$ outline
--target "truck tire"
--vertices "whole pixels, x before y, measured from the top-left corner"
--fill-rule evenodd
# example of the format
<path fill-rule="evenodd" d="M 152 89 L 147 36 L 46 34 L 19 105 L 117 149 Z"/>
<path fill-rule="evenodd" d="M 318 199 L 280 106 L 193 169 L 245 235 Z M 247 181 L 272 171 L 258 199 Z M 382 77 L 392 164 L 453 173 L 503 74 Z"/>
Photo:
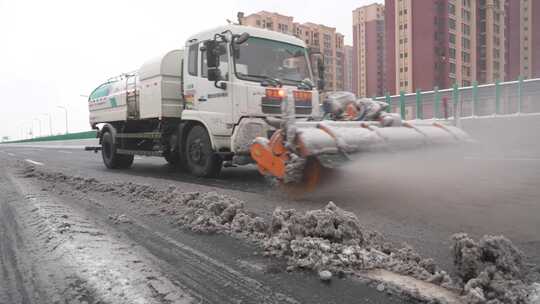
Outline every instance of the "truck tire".
<path fill-rule="evenodd" d="M 116 147 L 113 140 L 112 134 L 109 132 L 105 132 L 102 137 L 102 155 L 103 161 L 106 167 L 110 169 L 126 169 L 131 167 L 133 163 L 134 157 L 133 155 L 124 155 L 116 153 Z"/>
<path fill-rule="evenodd" d="M 173 167 L 180 170 L 185 170 L 185 161 L 183 158 L 183 153 L 181 153 L 183 146 L 179 144 L 180 140 L 178 139 L 181 137 L 178 130 L 177 134 L 173 134 L 170 138 L 167 146 L 163 154 L 164 157 L 168 164 Z"/>
<path fill-rule="evenodd" d="M 199 177 L 217 177 L 221 171 L 222 165 L 222 158 L 213 151 L 209 135 L 205 128 L 199 125 L 194 125 L 189 131 L 185 144 L 185 155 L 187 167 L 192 174 Z"/>
<path fill-rule="evenodd" d="M 179 164 L 180 160 L 180 156 L 172 151 L 171 151 L 163 155 L 168 164 L 175 167 Z"/>

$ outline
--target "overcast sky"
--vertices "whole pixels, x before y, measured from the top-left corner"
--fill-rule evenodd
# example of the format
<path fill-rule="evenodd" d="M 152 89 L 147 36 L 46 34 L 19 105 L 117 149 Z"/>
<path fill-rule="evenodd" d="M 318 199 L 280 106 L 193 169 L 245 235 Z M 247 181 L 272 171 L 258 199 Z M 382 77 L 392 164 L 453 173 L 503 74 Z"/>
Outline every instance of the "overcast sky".
<path fill-rule="evenodd" d="M 135 70 L 147 59 L 171 49 L 182 47 L 187 36 L 208 28 L 225 24 L 227 19 L 235 20 L 237 10 L 248 14 L 262 10 L 273 11 L 292 16 L 299 22 L 313 22 L 335 27 L 345 35 L 347 44 L 352 44 L 352 9 L 373 2 L 383 2 L 371 0 L 310 1 L 272 0 L 171 1 L 159 0 L 95 0 L 89 1 L 67 0 L 0 0 L 0 136 L 21 137 L 21 129 L 30 129 L 33 125 L 35 133 L 40 134 L 37 119 L 41 120 L 43 136 L 49 133 L 47 113 L 51 115 L 53 133 L 64 132 L 64 113 L 57 106 L 66 106 L 69 112 L 69 132 L 89 130 L 86 98 L 79 95 L 87 95 L 98 85 L 112 76 Z"/>

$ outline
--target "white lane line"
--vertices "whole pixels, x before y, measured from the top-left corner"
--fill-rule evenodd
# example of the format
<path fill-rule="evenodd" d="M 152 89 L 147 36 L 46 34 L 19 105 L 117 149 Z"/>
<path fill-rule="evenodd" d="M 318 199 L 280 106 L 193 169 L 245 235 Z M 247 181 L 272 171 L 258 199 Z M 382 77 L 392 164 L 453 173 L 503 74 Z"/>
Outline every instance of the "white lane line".
<path fill-rule="evenodd" d="M 40 162 L 34 161 L 30 159 L 25 159 L 25 161 L 32 164 L 37 165 L 43 166 L 44 164 Z"/>
<path fill-rule="evenodd" d="M 540 158 L 497 158 L 473 157 L 465 157 L 466 160 L 476 160 L 495 161 L 540 161 Z"/>
<path fill-rule="evenodd" d="M 7 152 L 5 153 L 8 154 L 10 156 L 14 157 L 15 155 L 15 154 Z"/>
<path fill-rule="evenodd" d="M 60 153 L 71 154 L 74 152 L 66 151 L 59 151 Z"/>
<path fill-rule="evenodd" d="M 139 156 L 135 156 L 134 159 L 137 160 L 142 160 L 143 158 Z"/>

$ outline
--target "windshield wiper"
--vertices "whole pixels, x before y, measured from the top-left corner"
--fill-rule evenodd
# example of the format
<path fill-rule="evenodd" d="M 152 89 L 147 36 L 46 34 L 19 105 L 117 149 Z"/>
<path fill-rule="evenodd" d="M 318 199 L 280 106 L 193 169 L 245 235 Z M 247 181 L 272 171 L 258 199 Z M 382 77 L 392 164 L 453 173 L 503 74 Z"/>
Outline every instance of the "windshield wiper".
<path fill-rule="evenodd" d="M 305 90 L 312 90 L 314 86 L 312 82 L 308 79 L 306 78 L 302 80 L 298 80 L 292 79 L 283 78 L 284 81 L 288 81 L 299 84 L 297 85 L 298 89 Z"/>
<path fill-rule="evenodd" d="M 281 81 L 278 79 L 263 75 L 259 75 L 249 74 L 239 73 L 240 75 L 249 77 L 262 79 L 265 80 L 261 82 L 262 87 L 263 86 L 267 86 L 272 85 L 270 86 L 280 87 L 283 85 Z"/>

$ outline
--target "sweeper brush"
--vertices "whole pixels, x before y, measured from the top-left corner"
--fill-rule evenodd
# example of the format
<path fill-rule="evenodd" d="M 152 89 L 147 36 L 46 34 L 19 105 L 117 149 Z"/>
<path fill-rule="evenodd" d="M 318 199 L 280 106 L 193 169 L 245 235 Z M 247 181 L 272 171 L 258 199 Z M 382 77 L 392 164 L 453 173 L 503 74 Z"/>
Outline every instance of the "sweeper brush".
<path fill-rule="evenodd" d="M 465 132 L 458 128 L 441 122 L 429 121 L 403 121 L 398 115 L 384 111 L 388 105 L 386 103 L 369 99 L 356 99 L 351 93 L 337 92 L 328 95 L 324 100 L 323 107 L 325 114 L 322 120 L 295 121 L 294 105 L 286 99 L 283 105 L 285 114 L 280 127 L 269 139 L 260 137 L 255 140 L 251 147 L 251 156 L 257 163 L 259 171 L 263 174 L 276 177 L 285 187 L 301 191 L 310 191 L 315 189 L 327 170 L 332 170 L 362 155 L 369 153 L 395 153 L 406 150 L 415 150 L 442 147 L 460 147 L 473 141 Z"/>

